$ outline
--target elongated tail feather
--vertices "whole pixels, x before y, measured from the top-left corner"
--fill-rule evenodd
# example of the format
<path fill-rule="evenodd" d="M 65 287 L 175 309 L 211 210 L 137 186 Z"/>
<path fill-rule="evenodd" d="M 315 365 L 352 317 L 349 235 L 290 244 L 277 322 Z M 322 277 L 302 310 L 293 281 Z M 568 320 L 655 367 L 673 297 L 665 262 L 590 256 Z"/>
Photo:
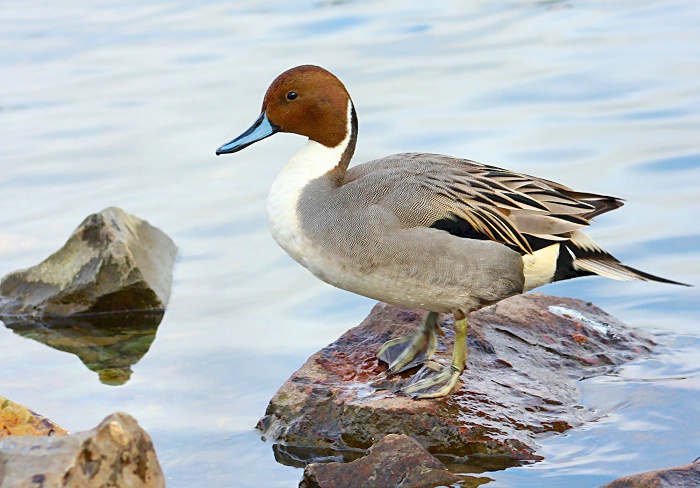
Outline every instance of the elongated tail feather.
<path fill-rule="evenodd" d="M 687 284 L 660 277 L 644 272 L 623 264 L 613 258 L 601 259 L 581 258 L 583 259 L 574 259 L 573 266 L 598 275 L 613 279 L 626 281 L 633 280 L 653 281 L 684 286 L 693 286 Z"/>

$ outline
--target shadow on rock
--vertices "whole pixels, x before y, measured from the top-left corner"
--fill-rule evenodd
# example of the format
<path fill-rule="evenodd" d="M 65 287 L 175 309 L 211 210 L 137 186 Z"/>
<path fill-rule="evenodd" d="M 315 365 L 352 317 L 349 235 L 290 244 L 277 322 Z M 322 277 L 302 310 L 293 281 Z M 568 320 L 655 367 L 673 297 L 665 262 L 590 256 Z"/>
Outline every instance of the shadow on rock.
<path fill-rule="evenodd" d="M 101 382 L 108 385 L 123 385 L 129 380 L 132 372 L 131 367 L 139 361 L 148 351 L 155 338 L 157 329 L 165 312 L 154 312 L 110 313 L 61 317 L 44 316 L 40 317 L 0 316 L 5 325 L 19 335 L 39 342 L 58 350 L 74 354 L 91 370 L 98 373 Z"/>

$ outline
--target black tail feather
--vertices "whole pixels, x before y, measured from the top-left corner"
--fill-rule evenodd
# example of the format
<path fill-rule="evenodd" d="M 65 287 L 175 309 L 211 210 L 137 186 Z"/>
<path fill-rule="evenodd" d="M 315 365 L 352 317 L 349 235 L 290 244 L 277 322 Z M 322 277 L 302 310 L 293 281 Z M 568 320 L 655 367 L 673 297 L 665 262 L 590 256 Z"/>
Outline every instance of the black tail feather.
<path fill-rule="evenodd" d="M 621 262 L 591 241 L 587 242 L 585 246 L 580 247 L 572 241 L 560 244 L 560 249 L 553 281 L 556 281 L 595 274 L 613 279 L 624 280 L 635 280 L 652 281 L 683 286 L 692 286 L 692 285 L 656 276 L 626 265 Z"/>
<path fill-rule="evenodd" d="M 689 287 L 692 287 L 693 285 L 675 281 L 650 274 L 631 267 L 620 263 L 620 266 L 637 275 L 643 280 L 648 281 L 654 281 L 662 283 L 671 284 Z"/>

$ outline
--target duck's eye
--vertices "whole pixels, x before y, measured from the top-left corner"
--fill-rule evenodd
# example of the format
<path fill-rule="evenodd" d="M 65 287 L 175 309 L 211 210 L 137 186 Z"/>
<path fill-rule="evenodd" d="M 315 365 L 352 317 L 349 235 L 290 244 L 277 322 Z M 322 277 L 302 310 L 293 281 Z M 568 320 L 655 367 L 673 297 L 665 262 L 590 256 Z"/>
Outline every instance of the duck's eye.
<path fill-rule="evenodd" d="M 295 100 L 298 96 L 297 92 L 293 91 L 287 93 L 286 98 L 289 100 Z"/>

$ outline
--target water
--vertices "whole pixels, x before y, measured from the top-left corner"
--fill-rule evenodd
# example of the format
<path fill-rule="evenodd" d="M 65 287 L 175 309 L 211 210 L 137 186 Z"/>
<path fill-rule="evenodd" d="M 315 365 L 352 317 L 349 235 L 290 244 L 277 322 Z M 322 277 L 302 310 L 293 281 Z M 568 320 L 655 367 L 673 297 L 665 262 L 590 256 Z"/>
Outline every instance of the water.
<path fill-rule="evenodd" d="M 252 429 L 276 389 L 311 354 L 363 319 L 374 302 L 321 284 L 278 249 L 268 234 L 264 213 L 266 191 L 286 160 L 304 143 L 298 136 L 278 135 L 235 156 L 214 157 L 214 150 L 249 126 L 258 114 L 264 90 L 278 72 L 298 64 L 315 63 L 334 71 L 348 86 L 361 117 L 357 162 L 401 151 L 429 151 L 461 156 L 556 180 L 580 189 L 625 197 L 626 207 L 599 218 L 590 234 L 628 264 L 681 281 L 700 284 L 700 234 L 695 226 L 700 200 L 700 9 L 695 1 L 604 1 L 422 2 L 417 1 L 221 2 L 62 2 L 58 4 L 7 0 L 0 16 L 0 178 L 3 200 L 0 216 L 0 274 L 35 264 L 60 247 L 84 216 L 114 204 L 143 218 L 170 234 L 180 248 L 170 305 L 152 343 L 124 386 L 107 386 L 74 355 L 0 328 L 1 368 L 0 393 L 39 412 L 74 432 L 90 428 L 116 409 L 130 412 L 152 436 L 170 486 L 296 486 L 302 471 L 275 463 L 271 448 Z M 629 365 L 613 376 L 582 381 L 582 403 L 603 413 L 602 421 L 541 441 L 542 463 L 489 474 L 496 486 L 593 486 L 633 472 L 688 463 L 700 455 L 700 329 L 698 289 L 586 279 L 549 286 L 542 291 L 590 300 L 635 327 L 662 335 L 664 346 L 655 357 Z"/>

